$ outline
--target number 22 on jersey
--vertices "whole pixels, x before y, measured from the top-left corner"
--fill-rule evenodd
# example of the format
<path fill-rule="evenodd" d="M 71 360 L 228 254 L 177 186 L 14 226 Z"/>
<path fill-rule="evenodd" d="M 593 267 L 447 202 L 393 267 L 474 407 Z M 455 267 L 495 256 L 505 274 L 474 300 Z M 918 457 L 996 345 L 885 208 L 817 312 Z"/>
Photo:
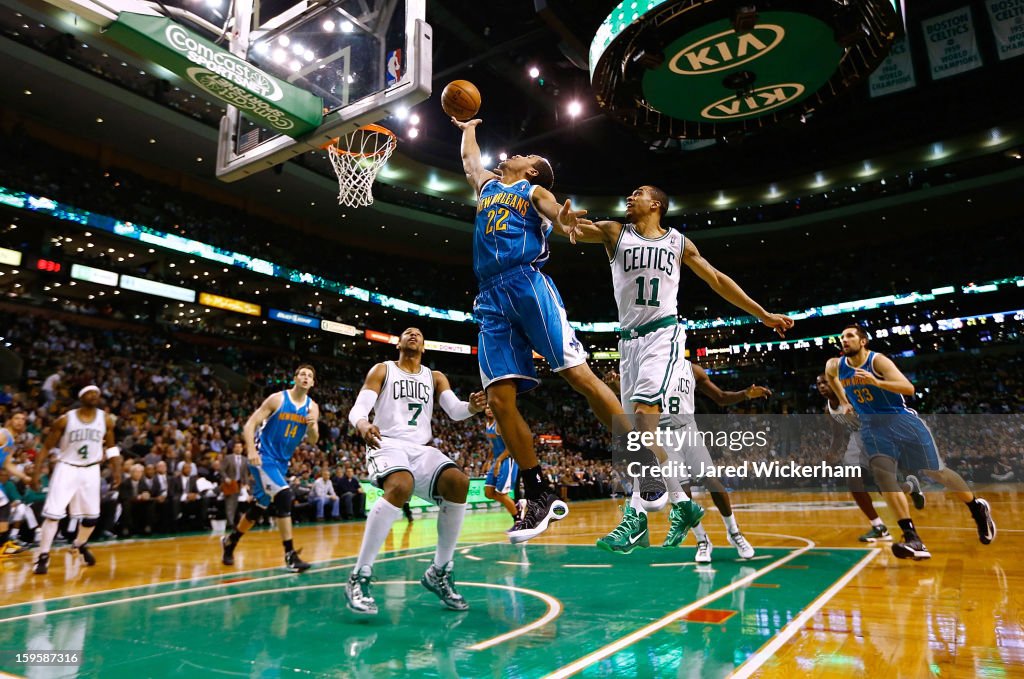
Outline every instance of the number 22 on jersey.
<path fill-rule="evenodd" d="M 485 229 L 485 234 L 490 234 L 496 231 L 504 231 L 507 227 L 507 221 L 510 215 L 509 208 L 501 207 L 487 209 L 488 219 Z"/>

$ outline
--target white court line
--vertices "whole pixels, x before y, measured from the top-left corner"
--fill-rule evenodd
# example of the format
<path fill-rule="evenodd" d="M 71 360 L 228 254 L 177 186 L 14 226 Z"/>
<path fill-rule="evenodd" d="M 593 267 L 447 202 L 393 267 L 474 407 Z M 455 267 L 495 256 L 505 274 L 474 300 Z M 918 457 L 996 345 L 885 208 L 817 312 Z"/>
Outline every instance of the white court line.
<path fill-rule="evenodd" d="M 142 584 L 42 599 L 29 600 L 24 602 L 0 605 L 0 610 L 12 607 L 30 606 L 71 599 L 78 599 L 95 595 L 100 595 L 131 590 L 190 583 L 217 578 L 223 578 L 228 579 L 253 573 L 278 570 L 278 567 L 263 567 L 249 570 L 227 572 L 159 582 Z M 434 545 L 415 548 L 404 548 L 393 550 L 381 551 L 382 555 L 411 549 L 418 553 L 410 556 L 418 556 L 420 551 L 435 549 Z M 460 553 L 466 554 L 471 548 L 496 544 L 501 544 L 505 541 L 491 541 L 493 542 L 476 543 L 463 549 Z M 312 562 L 314 566 L 341 560 L 357 559 L 357 554 L 318 562 Z M 137 540 L 138 544 L 159 541 L 165 538 L 159 538 L 151 540 Z M 478 561 L 480 557 L 467 557 Z M 328 567 L 320 570 L 332 569 L 337 567 Z M 124 541 L 116 544 L 126 544 Z M 250 582 L 259 580 L 248 580 Z M 167 539 L 176 539 L 172 537 Z"/>
<path fill-rule="evenodd" d="M 731 675 L 729 679 L 747 679 L 769 658 L 784 644 L 788 641 L 823 607 L 851 580 L 878 555 L 879 550 L 871 550 L 841 578 L 822 594 L 787 625 L 765 645 L 752 655 Z"/>
<path fill-rule="evenodd" d="M 469 554 L 463 551 L 462 555 L 467 559 L 475 561 L 481 561 L 484 560 L 480 557 Z"/>
<path fill-rule="evenodd" d="M 612 655 L 646 637 L 659 631 L 693 611 L 703 607 L 729 593 L 747 585 L 763 575 L 785 564 L 811 550 L 816 546 L 813 541 L 799 536 L 772 534 L 761 534 L 794 539 L 804 542 L 805 546 L 794 550 L 787 555 L 757 571 L 713 592 L 698 600 L 665 616 L 660 619 L 585 656 L 547 675 L 545 679 L 564 679 Z"/>
<path fill-rule="evenodd" d="M 613 568 L 612 564 L 563 564 L 563 568 Z"/>
<path fill-rule="evenodd" d="M 515 562 L 499 560 L 494 563 L 516 566 L 527 567 L 531 565 L 529 562 Z"/>
<path fill-rule="evenodd" d="M 154 599 L 227 587 L 288 578 L 296 578 L 297 574 L 289 572 L 284 574 L 242 580 L 234 582 L 225 582 L 193 588 L 175 590 L 83 605 L 32 613 L 23 615 L 0 619 L 0 623 L 36 618 L 76 611 L 86 610 L 121 604 L 127 604 L 149 599 Z M 379 563 L 414 558 L 422 556 L 422 551 L 417 553 L 379 559 L 374 563 Z M 319 573 L 352 567 L 352 562 L 323 568 L 316 569 L 315 573 Z M 37 602 L 27 602 L 32 605 Z"/>
<path fill-rule="evenodd" d="M 457 582 L 458 587 L 477 587 L 503 590 L 525 594 L 539 598 L 547 604 L 548 609 L 544 615 L 533 622 L 492 638 L 470 646 L 469 650 L 480 651 L 529 633 L 555 620 L 562 613 L 562 605 L 559 600 L 545 593 L 525 588 L 487 583 Z M 282 592 L 295 592 L 295 591 L 344 587 L 345 583 L 326 583 L 328 584 L 307 585 L 237 593 L 158 607 L 156 611 L 166 611 L 229 600 Z M 378 581 L 376 585 L 419 585 L 419 581 Z"/>
<path fill-rule="evenodd" d="M 693 561 L 690 562 L 685 562 L 663 563 L 653 563 L 649 565 L 652 567 L 678 567 L 695 565 L 699 562 Z"/>

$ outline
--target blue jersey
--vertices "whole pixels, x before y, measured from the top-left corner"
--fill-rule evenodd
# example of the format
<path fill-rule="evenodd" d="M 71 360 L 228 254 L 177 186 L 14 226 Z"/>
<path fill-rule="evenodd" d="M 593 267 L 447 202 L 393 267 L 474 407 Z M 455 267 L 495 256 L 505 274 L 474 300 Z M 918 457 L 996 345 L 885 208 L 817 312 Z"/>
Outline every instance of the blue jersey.
<path fill-rule="evenodd" d="M 297 445 L 304 439 L 307 429 L 306 418 L 310 410 L 311 400 L 307 394 L 304 403 L 298 406 L 291 400 L 287 389 L 281 392 L 282 404 L 261 426 L 255 437 L 256 449 L 264 459 L 264 464 L 269 460 L 288 464 Z"/>
<path fill-rule="evenodd" d="M 506 446 L 502 437 L 497 431 L 497 422 L 487 425 L 486 430 L 486 435 L 493 449 L 493 459 L 497 459 L 506 450 Z"/>
<path fill-rule="evenodd" d="M 5 428 L 0 430 L 3 434 L 7 434 L 4 438 L 5 442 L 0 448 L 0 468 L 4 465 L 8 456 L 9 455 L 14 452 L 15 442 L 15 437 Z"/>
<path fill-rule="evenodd" d="M 845 391 L 848 400 L 859 415 L 892 414 L 915 413 L 907 406 L 903 396 L 868 384 L 859 384 L 855 382 L 855 369 L 848 364 L 847 357 L 843 356 L 839 361 L 838 372 L 838 378 Z M 873 362 L 877 354 L 873 351 L 868 354 L 867 359 L 862 367 L 872 373 L 881 378 L 873 369 Z"/>
<path fill-rule="evenodd" d="M 511 185 L 504 184 L 495 178 L 486 183 L 481 190 L 478 202 L 474 230 L 474 270 L 479 281 L 483 282 L 499 274 L 524 266 L 530 266 L 539 270 L 549 257 L 548 236 L 552 228 L 533 206 L 531 198 L 534 187 L 527 180 L 521 180 Z"/>

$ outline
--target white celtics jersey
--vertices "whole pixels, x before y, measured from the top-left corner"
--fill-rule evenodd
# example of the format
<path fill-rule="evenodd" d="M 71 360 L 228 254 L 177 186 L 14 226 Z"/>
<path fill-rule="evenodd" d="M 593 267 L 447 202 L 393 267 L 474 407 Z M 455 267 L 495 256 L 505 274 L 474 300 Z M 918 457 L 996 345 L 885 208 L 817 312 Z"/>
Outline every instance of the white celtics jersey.
<path fill-rule="evenodd" d="M 671 228 L 660 238 L 652 240 L 640 236 L 632 224 L 624 224 L 610 263 L 620 326 L 624 329 L 631 329 L 667 317 L 677 317 L 677 304 L 684 239 L 682 234 Z"/>
<path fill-rule="evenodd" d="M 419 373 L 413 374 L 404 371 L 393 361 L 386 361 L 386 376 L 374 407 L 375 416 L 373 422 L 379 429 L 383 439 L 394 439 L 422 445 L 428 444 L 432 439 L 431 421 L 434 404 L 434 385 L 432 371 L 425 366 L 421 366 Z"/>
<path fill-rule="evenodd" d="M 827 403 L 827 409 L 830 416 L 837 422 L 850 432 L 856 432 L 860 430 L 861 426 L 860 420 L 855 412 L 849 414 L 845 414 L 837 410 L 833 410 L 831 403 Z"/>
<path fill-rule="evenodd" d="M 695 412 L 695 394 L 697 386 L 691 362 L 681 357 L 674 370 L 663 397 L 660 425 L 674 427 L 681 426 L 693 420 Z"/>
<path fill-rule="evenodd" d="M 104 449 L 103 444 L 106 432 L 106 411 L 96 409 L 94 418 L 88 423 L 82 422 L 78 416 L 78 409 L 69 411 L 66 415 L 67 423 L 59 444 L 60 451 L 59 456 L 59 461 L 78 466 L 87 466 L 102 462 L 104 458 Z"/>

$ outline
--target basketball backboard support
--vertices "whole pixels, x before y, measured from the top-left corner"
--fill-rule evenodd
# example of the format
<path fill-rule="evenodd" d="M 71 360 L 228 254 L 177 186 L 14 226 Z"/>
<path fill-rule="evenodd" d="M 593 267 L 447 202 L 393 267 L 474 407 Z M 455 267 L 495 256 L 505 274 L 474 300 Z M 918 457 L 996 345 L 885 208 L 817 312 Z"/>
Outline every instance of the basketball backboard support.
<path fill-rule="evenodd" d="M 233 181 L 273 167 L 302 153 L 319 151 L 332 140 L 427 99 L 431 94 L 432 62 L 431 28 L 425 21 L 425 0 L 272 0 L 46 0 L 93 23 L 118 42 L 161 65 L 169 59 L 176 63 L 172 71 L 227 104 L 218 135 L 217 176 L 224 181 Z M 243 116 L 224 92 L 251 85 L 258 80 L 256 91 L 281 93 L 286 88 L 304 100 L 301 125 L 279 125 L 291 133 L 291 137 L 263 127 Z M 251 96 L 252 88 L 240 94 L 255 115 L 266 111 L 268 102 Z M 196 78 L 194 71 L 221 84 L 212 89 Z M 278 111 L 262 119 L 274 123 Z"/>
<path fill-rule="evenodd" d="M 224 181 L 233 181 L 270 168 L 298 154 L 318 150 L 335 138 L 394 113 L 400 106 L 410 107 L 430 96 L 432 68 L 431 30 L 425 19 L 425 0 L 330 0 L 325 3 L 302 2 L 282 7 L 277 0 L 235 0 L 235 19 L 229 42 L 230 52 L 267 72 L 322 98 L 325 118 L 318 129 L 298 140 L 255 124 L 230 105 L 221 123 L 218 143 L 217 176 Z"/>

